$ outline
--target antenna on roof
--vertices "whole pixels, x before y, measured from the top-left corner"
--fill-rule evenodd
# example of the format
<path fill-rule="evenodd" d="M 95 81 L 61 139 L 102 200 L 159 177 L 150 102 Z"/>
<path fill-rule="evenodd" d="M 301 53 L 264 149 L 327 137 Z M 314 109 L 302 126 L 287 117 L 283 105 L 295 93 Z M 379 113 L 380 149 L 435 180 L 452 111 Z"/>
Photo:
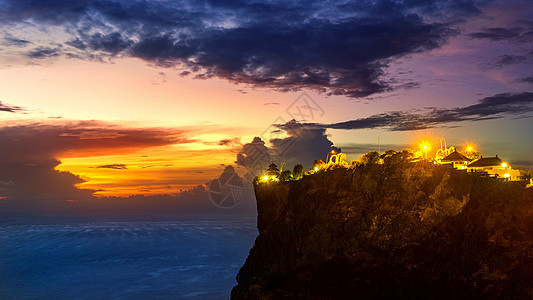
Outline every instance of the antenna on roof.
<path fill-rule="evenodd" d="M 378 152 L 381 153 L 380 148 L 380 138 L 378 135 Z"/>

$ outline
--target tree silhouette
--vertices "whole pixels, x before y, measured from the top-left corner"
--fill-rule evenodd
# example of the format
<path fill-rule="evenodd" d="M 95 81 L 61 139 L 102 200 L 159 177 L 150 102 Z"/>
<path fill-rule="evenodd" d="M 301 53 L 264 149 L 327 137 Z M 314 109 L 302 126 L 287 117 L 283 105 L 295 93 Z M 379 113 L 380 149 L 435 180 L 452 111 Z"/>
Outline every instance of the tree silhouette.
<path fill-rule="evenodd" d="M 302 178 L 304 174 L 304 168 L 302 164 L 296 164 L 293 169 L 293 171 L 292 175 L 294 180 L 298 180 Z"/>

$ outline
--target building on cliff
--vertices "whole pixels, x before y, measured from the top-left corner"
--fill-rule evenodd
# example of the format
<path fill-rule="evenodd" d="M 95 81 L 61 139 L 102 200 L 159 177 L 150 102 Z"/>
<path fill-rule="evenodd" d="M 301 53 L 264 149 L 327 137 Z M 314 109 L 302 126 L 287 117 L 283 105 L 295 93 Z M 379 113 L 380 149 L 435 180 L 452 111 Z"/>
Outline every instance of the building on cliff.
<path fill-rule="evenodd" d="M 450 165 L 455 169 L 462 170 L 466 169 L 468 165 L 472 160 L 467 157 L 464 155 L 454 150 L 453 152 L 441 159 L 436 161 L 438 163 L 436 164 Z"/>
<path fill-rule="evenodd" d="M 491 157 L 481 158 L 474 161 L 467 165 L 467 171 L 473 173 L 486 173 L 491 177 L 504 178 L 513 181 L 520 180 L 520 171 L 512 169 L 511 166 L 496 155 L 495 157 Z"/>

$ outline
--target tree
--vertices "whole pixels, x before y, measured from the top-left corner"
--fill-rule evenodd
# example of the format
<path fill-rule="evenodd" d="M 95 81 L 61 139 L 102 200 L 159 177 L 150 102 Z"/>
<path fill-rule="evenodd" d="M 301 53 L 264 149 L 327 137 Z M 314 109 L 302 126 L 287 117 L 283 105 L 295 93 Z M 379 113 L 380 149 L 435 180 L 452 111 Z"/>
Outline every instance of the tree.
<path fill-rule="evenodd" d="M 293 180 L 293 175 L 291 171 L 289 170 L 284 170 L 286 171 L 282 171 L 280 175 L 280 181 L 288 181 Z"/>
<path fill-rule="evenodd" d="M 397 153 L 397 151 L 393 150 L 388 150 L 384 152 L 384 157 L 381 158 L 383 158 L 387 156 L 391 156 Z"/>
<path fill-rule="evenodd" d="M 293 171 L 292 176 L 294 180 L 298 180 L 302 178 L 304 174 L 304 168 L 302 164 L 296 164 L 293 169 Z"/>
<path fill-rule="evenodd" d="M 369 152 L 360 157 L 359 160 L 362 164 L 366 165 L 367 164 L 378 164 L 380 161 L 380 153 L 376 151 L 372 151 L 370 152 Z"/>

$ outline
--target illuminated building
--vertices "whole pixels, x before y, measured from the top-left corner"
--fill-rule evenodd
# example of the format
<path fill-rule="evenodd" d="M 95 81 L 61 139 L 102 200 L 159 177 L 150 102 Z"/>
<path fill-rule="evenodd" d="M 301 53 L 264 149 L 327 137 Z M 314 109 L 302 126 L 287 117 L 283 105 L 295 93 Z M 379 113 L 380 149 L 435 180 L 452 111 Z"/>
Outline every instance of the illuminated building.
<path fill-rule="evenodd" d="M 468 172 L 480 172 L 485 173 L 492 177 L 504 178 L 513 181 L 520 180 L 520 171 L 512 169 L 509 164 L 501 159 L 496 155 L 495 157 L 491 157 L 481 158 L 474 161 L 467 166 Z"/>
<path fill-rule="evenodd" d="M 466 170 L 468 165 L 472 160 L 468 158 L 464 155 L 456 151 L 453 151 L 453 152 L 441 159 L 436 161 L 439 164 L 450 165 L 454 168 L 460 170 Z"/>

